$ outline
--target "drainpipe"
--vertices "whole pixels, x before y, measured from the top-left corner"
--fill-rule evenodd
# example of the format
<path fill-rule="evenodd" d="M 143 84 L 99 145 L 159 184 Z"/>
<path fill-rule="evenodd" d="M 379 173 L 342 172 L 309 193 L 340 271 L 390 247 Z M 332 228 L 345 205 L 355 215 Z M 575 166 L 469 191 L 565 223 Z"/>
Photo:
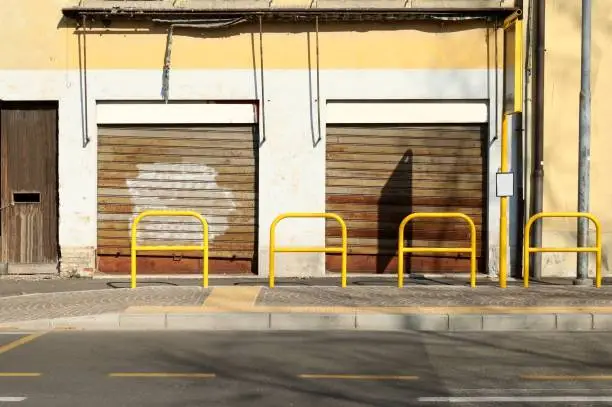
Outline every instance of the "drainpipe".
<path fill-rule="evenodd" d="M 590 174 L 591 104 L 591 16 L 592 4 L 591 0 L 582 0 L 582 25 L 581 48 L 581 82 L 579 116 L 579 167 L 578 190 L 578 212 L 584 213 L 589 212 Z M 577 274 L 574 284 L 581 285 L 592 285 L 592 281 L 588 280 L 588 253 L 578 253 Z M 589 220 L 581 217 L 578 221 L 578 247 L 588 247 L 588 232 Z"/>
<path fill-rule="evenodd" d="M 544 75 L 545 53 L 545 0 L 531 0 L 536 3 L 534 8 L 535 38 L 534 45 L 536 50 L 534 59 L 535 71 L 533 83 L 533 148 L 532 171 L 532 195 L 531 215 L 543 212 L 544 151 Z M 540 279 L 542 274 L 541 265 L 541 253 L 533 253 L 531 259 L 525 259 L 525 261 L 531 261 L 534 279 Z M 533 247 L 542 247 L 542 222 L 538 221 L 533 226 L 531 239 Z"/>

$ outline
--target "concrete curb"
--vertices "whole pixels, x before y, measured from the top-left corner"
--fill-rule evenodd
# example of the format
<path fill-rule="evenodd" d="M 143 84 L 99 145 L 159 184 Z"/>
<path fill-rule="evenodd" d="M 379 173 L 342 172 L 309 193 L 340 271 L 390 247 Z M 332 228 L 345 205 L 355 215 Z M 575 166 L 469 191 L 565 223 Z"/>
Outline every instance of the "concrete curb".
<path fill-rule="evenodd" d="M 493 331 L 561 331 L 565 332 L 590 331 L 612 331 L 612 313 L 579 313 L 497 314 L 493 313 L 465 314 L 442 313 L 438 314 L 350 313 L 294 313 L 272 312 L 228 312 L 206 313 L 116 313 L 63 318 L 43 319 L 27 321 L 0 323 L 0 330 L 17 330 L 38 331 L 61 330 L 112 331 L 153 331 L 157 330 L 202 331 L 233 330 L 242 331 L 291 330 L 313 330 L 416 331 L 460 332 Z"/>

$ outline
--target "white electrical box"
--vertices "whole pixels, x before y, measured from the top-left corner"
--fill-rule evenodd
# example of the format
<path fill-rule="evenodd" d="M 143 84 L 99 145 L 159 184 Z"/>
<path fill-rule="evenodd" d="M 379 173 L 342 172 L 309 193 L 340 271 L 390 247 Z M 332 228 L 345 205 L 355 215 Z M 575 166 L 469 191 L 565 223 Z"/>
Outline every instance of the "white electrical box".
<path fill-rule="evenodd" d="M 498 172 L 496 175 L 496 193 L 497 197 L 512 197 L 514 194 L 514 172 Z"/>

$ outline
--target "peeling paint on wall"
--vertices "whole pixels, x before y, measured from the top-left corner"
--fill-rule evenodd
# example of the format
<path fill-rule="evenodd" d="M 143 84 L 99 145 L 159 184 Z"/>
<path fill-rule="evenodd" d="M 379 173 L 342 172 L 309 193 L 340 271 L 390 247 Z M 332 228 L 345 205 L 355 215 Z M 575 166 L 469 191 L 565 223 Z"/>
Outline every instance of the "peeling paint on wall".
<path fill-rule="evenodd" d="M 217 184 L 216 179 L 218 174 L 215 169 L 203 164 L 177 163 L 146 163 L 138 165 L 138 177 L 126 181 L 134 209 L 134 213 L 130 219 L 130 226 L 137 214 L 145 210 L 153 209 L 162 210 L 197 210 L 188 206 L 182 206 L 180 202 L 186 199 L 193 202 L 195 194 L 203 201 L 201 206 L 215 207 L 215 200 L 223 201 L 225 205 L 230 201 L 232 209 L 227 210 L 227 216 L 212 215 L 205 213 L 201 213 L 207 220 L 209 224 L 209 238 L 211 242 L 218 236 L 223 234 L 229 227 L 228 218 L 235 210 L 232 191 L 224 189 Z M 203 237 L 201 224 L 196 220 L 190 218 L 166 217 L 144 218 L 140 225 L 137 240 L 139 244 L 150 243 L 151 239 L 180 242 L 189 241 L 201 241 Z M 213 199 L 201 197 L 206 190 L 215 191 Z"/>

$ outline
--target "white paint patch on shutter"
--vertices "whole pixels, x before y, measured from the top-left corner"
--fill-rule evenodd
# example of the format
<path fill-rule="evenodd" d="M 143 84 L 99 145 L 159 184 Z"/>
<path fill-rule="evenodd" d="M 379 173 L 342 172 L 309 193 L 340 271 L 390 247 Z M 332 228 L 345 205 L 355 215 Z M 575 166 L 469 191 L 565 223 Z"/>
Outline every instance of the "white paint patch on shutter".
<path fill-rule="evenodd" d="M 201 198 L 204 202 L 201 206 L 213 207 L 226 206 L 227 214 L 223 216 L 201 213 L 209 223 L 209 238 L 211 242 L 218 236 L 223 234 L 229 227 L 228 217 L 236 210 L 232 191 L 221 188 L 216 181 L 218 173 L 215 169 L 203 164 L 179 163 L 143 163 L 138 165 L 138 177 L 126 179 L 130 197 L 134 210 L 130 220 L 130 225 L 138 214 L 146 210 L 154 209 L 159 210 L 178 210 L 181 200 L 195 198 L 188 198 L 191 191 L 214 191 L 210 198 Z M 138 244 L 152 244 L 151 239 L 156 240 L 199 243 L 203 237 L 201 224 L 195 218 L 171 217 L 153 217 L 143 219 L 138 229 L 137 240 Z M 187 205 L 181 210 L 192 210 Z M 160 191 L 164 193 L 155 193 Z"/>

